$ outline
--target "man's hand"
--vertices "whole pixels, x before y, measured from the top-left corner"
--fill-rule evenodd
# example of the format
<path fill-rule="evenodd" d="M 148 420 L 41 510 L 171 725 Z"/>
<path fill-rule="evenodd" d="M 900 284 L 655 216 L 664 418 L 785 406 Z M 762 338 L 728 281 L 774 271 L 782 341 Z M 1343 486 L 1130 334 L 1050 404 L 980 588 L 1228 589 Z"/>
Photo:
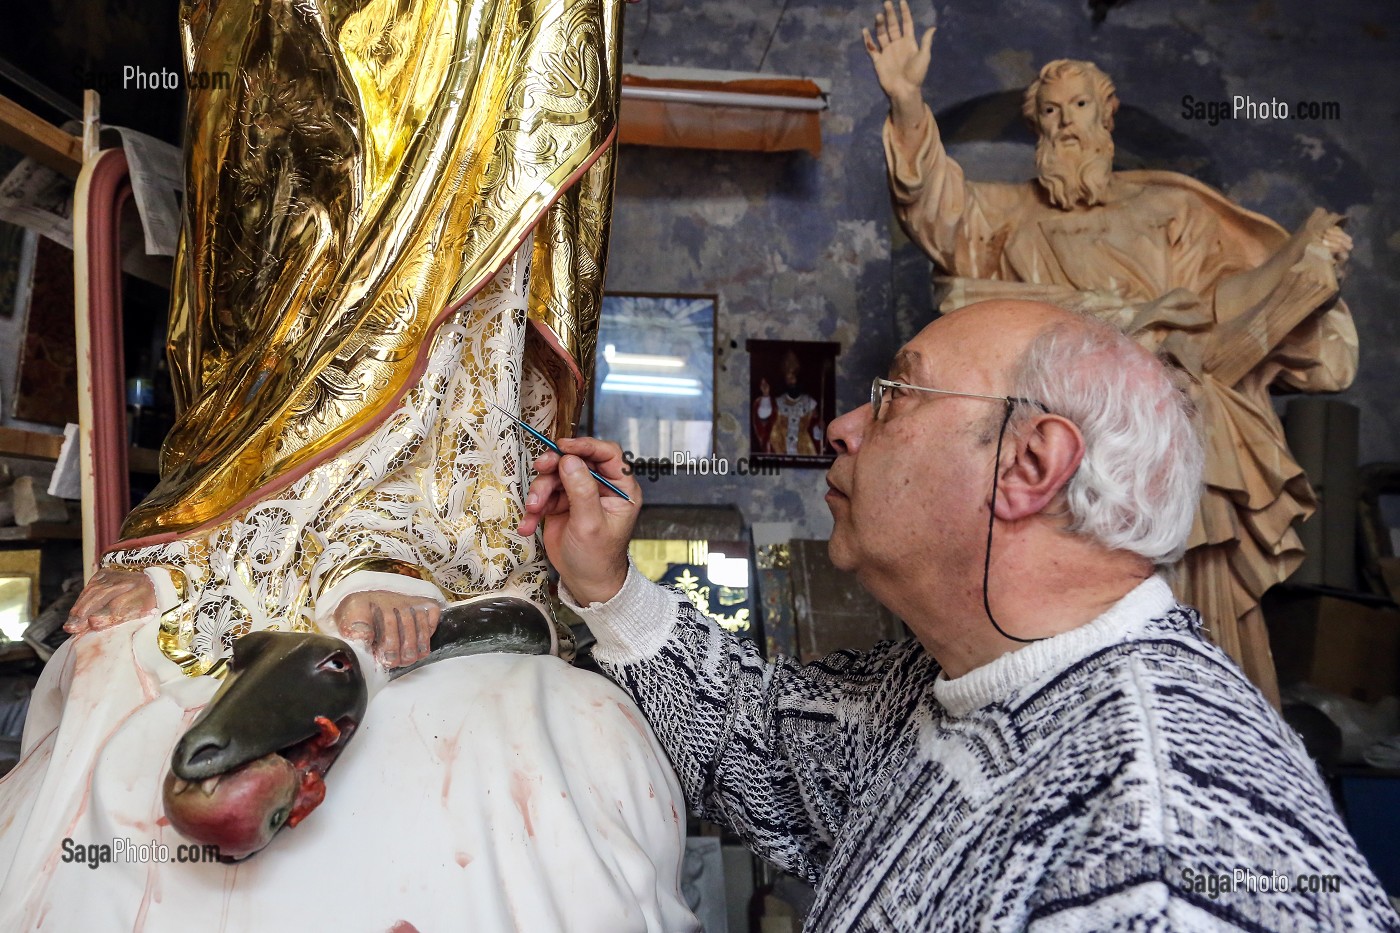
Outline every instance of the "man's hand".
<path fill-rule="evenodd" d="M 564 458 L 548 452 L 533 463 L 537 474 L 526 498 L 526 513 L 517 531 L 521 536 L 532 535 L 543 519 L 545 551 L 572 595 L 583 605 L 610 600 L 621 588 L 627 575 L 627 547 L 641 504 L 641 491 L 634 478 L 624 472 L 625 465 L 619 445 L 590 438 L 559 439 Z M 630 502 L 609 493 L 587 472 L 588 465 L 628 494 Z"/>
<path fill-rule="evenodd" d="M 882 11 L 877 13 L 873 35 L 870 29 L 862 29 L 865 47 L 872 61 L 882 89 L 891 102 L 896 127 L 914 129 L 909 121 L 917 122 L 922 113 L 921 89 L 931 61 L 931 40 L 937 28 L 929 27 L 918 40 L 912 16 L 907 0 L 901 0 L 898 15 L 891 0 L 886 0 Z"/>
<path fill-rule="evenodd" d="M 108 567 L 100 570 L 89 580 L 72 609 L 63 629 L 75 635 L 90 631 L 100 631 L 146 616 L 156 608 L 155 586 L 143 571 Z"/>
<path fill-rule="evenodd" d="M 334 613 L 334 620 L 342 638 L 367 644 L 381 667 L 388 668 L 410 665 L 426 657 L 430 650 L 430 639 L 440 621 L 442 606 L 433 599 L 381 590 L 356 592 L 342 599 Z"/>

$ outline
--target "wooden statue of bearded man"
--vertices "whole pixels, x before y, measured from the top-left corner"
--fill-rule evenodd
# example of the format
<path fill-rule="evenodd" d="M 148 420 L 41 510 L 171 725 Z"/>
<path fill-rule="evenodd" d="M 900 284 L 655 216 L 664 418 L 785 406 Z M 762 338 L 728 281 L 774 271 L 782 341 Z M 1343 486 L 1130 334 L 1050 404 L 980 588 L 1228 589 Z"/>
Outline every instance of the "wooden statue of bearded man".
<path fill-rule="evenodd" d="M 1336 216 L 1318 209 L 1294 235 L 1188 176 L 1166 171 L 1113 171 L 1112 122 L 1119 103 L 1111 80 L 1091 62 L 1061 60 L 1048 63 L 1026 93 L 1023 114 L 1037 132 L 1037 179 L 1020 184 L 971 182 L 945 150 L 921 89 L 931 58 L 932 28 L 918 36 L 906 0 L 886 2 L 864 42 L 892 108 L 883 130 L 891 190 L 900 222 L 946 277 L 942 311 L 993 298 L 1039 299 L 1099 316 L 1172 359 L 1186 375 L 1200 414 L 1207 454 L 1203 495 L 1175 584 L 1181 600 L 1200 609 L 1212 636 L 1277 706 L 1279 691 L 1258 600 L 1269 587 L 1287 578 L 1304 557 L 1293 523 L 1313 512 L 1316 500 L 1303 472 L 1290 455 L 1269 395 L 1271 385 L 1309 392 L 1339 391 L 1351 384 L 1359 357 L 1356 333 L 1348 308 L 1338 298 L 1338 271 L 1352 247 Z"/>

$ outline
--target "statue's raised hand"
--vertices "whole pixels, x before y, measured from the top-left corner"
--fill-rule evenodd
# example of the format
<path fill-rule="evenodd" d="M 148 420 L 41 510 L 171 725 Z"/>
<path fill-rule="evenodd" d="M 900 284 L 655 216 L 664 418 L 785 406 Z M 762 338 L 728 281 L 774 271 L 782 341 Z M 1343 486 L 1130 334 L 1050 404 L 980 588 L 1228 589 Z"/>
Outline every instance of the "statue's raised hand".
<path fill-rule="evenodd" d="M 108 567 L 100 570 L 88 581 L 70 613 L 64 629 L 73 634 L 103 630 L 144 617 L 157 608 L 154 585 L 143 571 Z"/>
<path fill-rule="evenodd" d="M 937 28 L 929 27 L 918 39 L 908 1 L 901 0 L 898 14 L 891 0 L 886 0 L 882 10 L 877 14 L 874 31 L 862 29 L 864 44 L 875 68 L 882 89 L 895 107 L 917 110 L 921 99 L 921 88 L 931 62 L 931 40 Z"/>

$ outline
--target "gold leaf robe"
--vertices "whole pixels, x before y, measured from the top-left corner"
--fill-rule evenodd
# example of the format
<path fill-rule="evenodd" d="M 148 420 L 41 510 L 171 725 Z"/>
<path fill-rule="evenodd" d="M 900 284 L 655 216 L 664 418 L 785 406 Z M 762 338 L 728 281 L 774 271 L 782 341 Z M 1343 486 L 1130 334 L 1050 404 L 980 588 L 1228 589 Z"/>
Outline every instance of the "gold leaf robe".
<path fill-rule="evenodd" d="M 387 584 L 455 600 L 491 590 L 541 599 L 545 570 L 535 542 L 513 536 L 530 451 L 494 402 L 550 432 L 568 432 L 592 357 L 610 214 L 618 91 L 619 4 L 613 0 L 405 0 L 338 3 L 327 0 L 186 0 L 180 13 L 187 69 L 232 77 L 227 87 L 190 91 L 186 150 L 187 200 L 172 303 L 169 348 L 179 416 L 161 454 L 161 483 L 131 514 L 106 564 L 150 569 L 166 619 L 161 644 L 190 674 L 212 670 L 237 635 L 254 627 L 307 629 L 349 591 Z"/>

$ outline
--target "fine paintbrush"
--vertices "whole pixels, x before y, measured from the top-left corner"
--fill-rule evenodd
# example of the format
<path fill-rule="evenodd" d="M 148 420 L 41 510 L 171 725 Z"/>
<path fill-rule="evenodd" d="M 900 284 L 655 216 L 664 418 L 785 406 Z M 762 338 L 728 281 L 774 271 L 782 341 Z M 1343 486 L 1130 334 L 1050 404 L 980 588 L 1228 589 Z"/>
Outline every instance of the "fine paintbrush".
<path fill-rule="evenodd" d="M 537 430 L 522 419 L 497 405 L 490 403 L 496 409 L 510 418 L 545 445 L 551 451 L 562 457 L 564 453 L 556 443 Z M 627 501 L 631 501 L 630 497 L 618 487 L 589 467 L 588 472 L 600 483 Z"/>

